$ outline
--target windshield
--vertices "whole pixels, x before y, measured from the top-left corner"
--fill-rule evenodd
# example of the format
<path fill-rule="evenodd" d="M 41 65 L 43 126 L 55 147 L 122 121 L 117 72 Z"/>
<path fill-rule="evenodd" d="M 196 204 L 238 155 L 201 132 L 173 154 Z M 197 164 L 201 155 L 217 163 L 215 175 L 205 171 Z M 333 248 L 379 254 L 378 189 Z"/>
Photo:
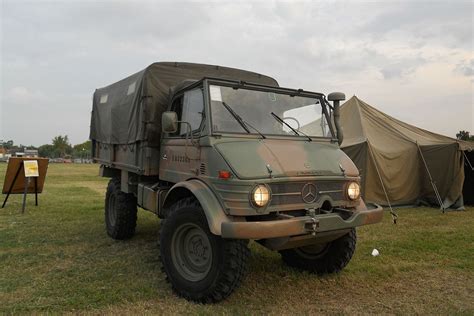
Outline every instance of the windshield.
<path fill-rule="evenodd" d="M 306 138 L 305 134 L 314 137 L 332 137 L 320 99 L 269 92 L 251 90 L 239 87 L 238 89 L 223 86 L 211 85 L 210 90 L 211 110 L 213 130 L 217 132 L 244 133 L 254 132 L 254 130 L 250 131 L 243 122 L 255 127 L 260 132 L 265 135 L 298 135 Z M 286 124 L 279 121 L 272 112 L 282 119 Z"/>

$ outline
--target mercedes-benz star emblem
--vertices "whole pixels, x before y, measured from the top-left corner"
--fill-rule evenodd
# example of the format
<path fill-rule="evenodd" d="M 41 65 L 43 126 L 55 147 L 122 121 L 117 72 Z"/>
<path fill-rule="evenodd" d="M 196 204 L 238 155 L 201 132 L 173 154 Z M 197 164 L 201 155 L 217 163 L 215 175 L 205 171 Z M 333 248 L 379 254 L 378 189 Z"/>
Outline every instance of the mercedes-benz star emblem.
<path fill-rule="evenodd" d="M 311 183 L 308 183 L 304 185 L 301 192 L 303 201 L 308 204 L 311 203 L 312 203 L 316 200 L 317 196 L 316 192 L 316 187 L 315 185 Z"/>

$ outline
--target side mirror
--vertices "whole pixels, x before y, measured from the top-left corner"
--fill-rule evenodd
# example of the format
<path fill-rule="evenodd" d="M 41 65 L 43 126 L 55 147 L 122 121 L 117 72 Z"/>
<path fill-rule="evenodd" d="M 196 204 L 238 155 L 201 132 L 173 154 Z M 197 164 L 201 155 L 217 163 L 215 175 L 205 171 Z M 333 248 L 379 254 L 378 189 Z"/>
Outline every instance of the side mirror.
<path fill-rule="evenodd" d="M 169 133 L 175 133 L 178 129 L 178 120 L 177 113 L 172 111 L 167 111 L 162 114 L 162 132 Z"/>

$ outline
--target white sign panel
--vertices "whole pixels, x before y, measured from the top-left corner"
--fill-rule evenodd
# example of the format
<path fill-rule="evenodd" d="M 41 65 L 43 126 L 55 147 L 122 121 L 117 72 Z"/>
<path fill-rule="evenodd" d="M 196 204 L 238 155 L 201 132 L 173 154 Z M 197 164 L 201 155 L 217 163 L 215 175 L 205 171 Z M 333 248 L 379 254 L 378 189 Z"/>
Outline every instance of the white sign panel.
<path fill-rule="evenodd" d="M 39 173 L 38 162 L 37 160 L 27 160 L 23 161 L 25 176 L 26 177 L 39 177 Z"/>

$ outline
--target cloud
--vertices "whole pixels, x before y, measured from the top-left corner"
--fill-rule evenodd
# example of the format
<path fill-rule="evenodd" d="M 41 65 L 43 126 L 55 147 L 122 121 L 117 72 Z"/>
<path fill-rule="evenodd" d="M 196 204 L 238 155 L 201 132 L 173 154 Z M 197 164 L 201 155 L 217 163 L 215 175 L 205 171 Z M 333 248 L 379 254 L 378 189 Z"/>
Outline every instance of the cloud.
<path fill-rule="evenodd" d="M 423 2 L 284 2 L 280 1 L 262 2 L 237 1 L 233 2 L 130 2 L 114 1 L 28 2 L 3 0 L 1 13 L 2 39 L 1 63 L 3 80 L 1 90 L 2 121 L 0 131 L 19 142 L 43 144 L 58 134 L 68 134 L 72 142 L 79 143 L 88 137 L 91 97 L 94 89 L 110 84 L 140 70 L 155 61 L 185 61 L 217 64 L 260 72 L 274 77 L 284 86 L 324 92 L 342 90 L 348 95 L 356 94 L 397 117 L 424 118 L 423 127 L 453 136 L 458 129 L 473 130 L 471 80 L 474 66 L 472 60 L 472 2 L 433 3 Z M 455 112 L 460 116 L 456 123 L 439 124 L 439 120 L 452 114 L 445 104 L 452 94 L 463 99 Z M 406 99 L 417 100 L 420 91 L 433 96 L 408 107 Z M 34 113 L 33 118 L 25 120 L 25 110 Z"/>
<path fill-rule="evenodd" d="M 380 71 L 385 79 L 389 79 L 400 78 L 407 76 L 414 73 L 417 69 L 419 67 L 426 63 L 426 60 L 420 57 L 416 58 L 403 58 L 392 62 L 384 66 Z"/>
<path fill-rule="evenodd" d="M 14 87 L 9 90 L 6 94 L 6 96 L 3 101 L 3 104 L 10 104 L 8 103 L 19 105 L 24 105 L 38 102 L 44 99 L 44 94 L 39 91 L 32 91 L 25 87 L 19 86 L 18 87 Z"/>
<path fill-rule="evenodd" d="M 474 3 L 469 1 L 431 2 L 407 2 L 386 3 L 375 8 L 381 10 L 375 16 L 369 17 L 369 20 L 360 30 L 379 40 L 389 40 L 395 38 L 404 38 L 415 42 L 422 46 L 422 42 L 441 43 L 450 47 L 472 47 L 472 29 L 468 26 L 472 25 Z"/>
<path fill-rule="evenodd" d="M 474 59 L 469 60 L 471 61 L 464 61 L 460 63 L 455 67 L 454 71 L 463 75 L 467 77 L 473 77 L 474 75 Z"/>

